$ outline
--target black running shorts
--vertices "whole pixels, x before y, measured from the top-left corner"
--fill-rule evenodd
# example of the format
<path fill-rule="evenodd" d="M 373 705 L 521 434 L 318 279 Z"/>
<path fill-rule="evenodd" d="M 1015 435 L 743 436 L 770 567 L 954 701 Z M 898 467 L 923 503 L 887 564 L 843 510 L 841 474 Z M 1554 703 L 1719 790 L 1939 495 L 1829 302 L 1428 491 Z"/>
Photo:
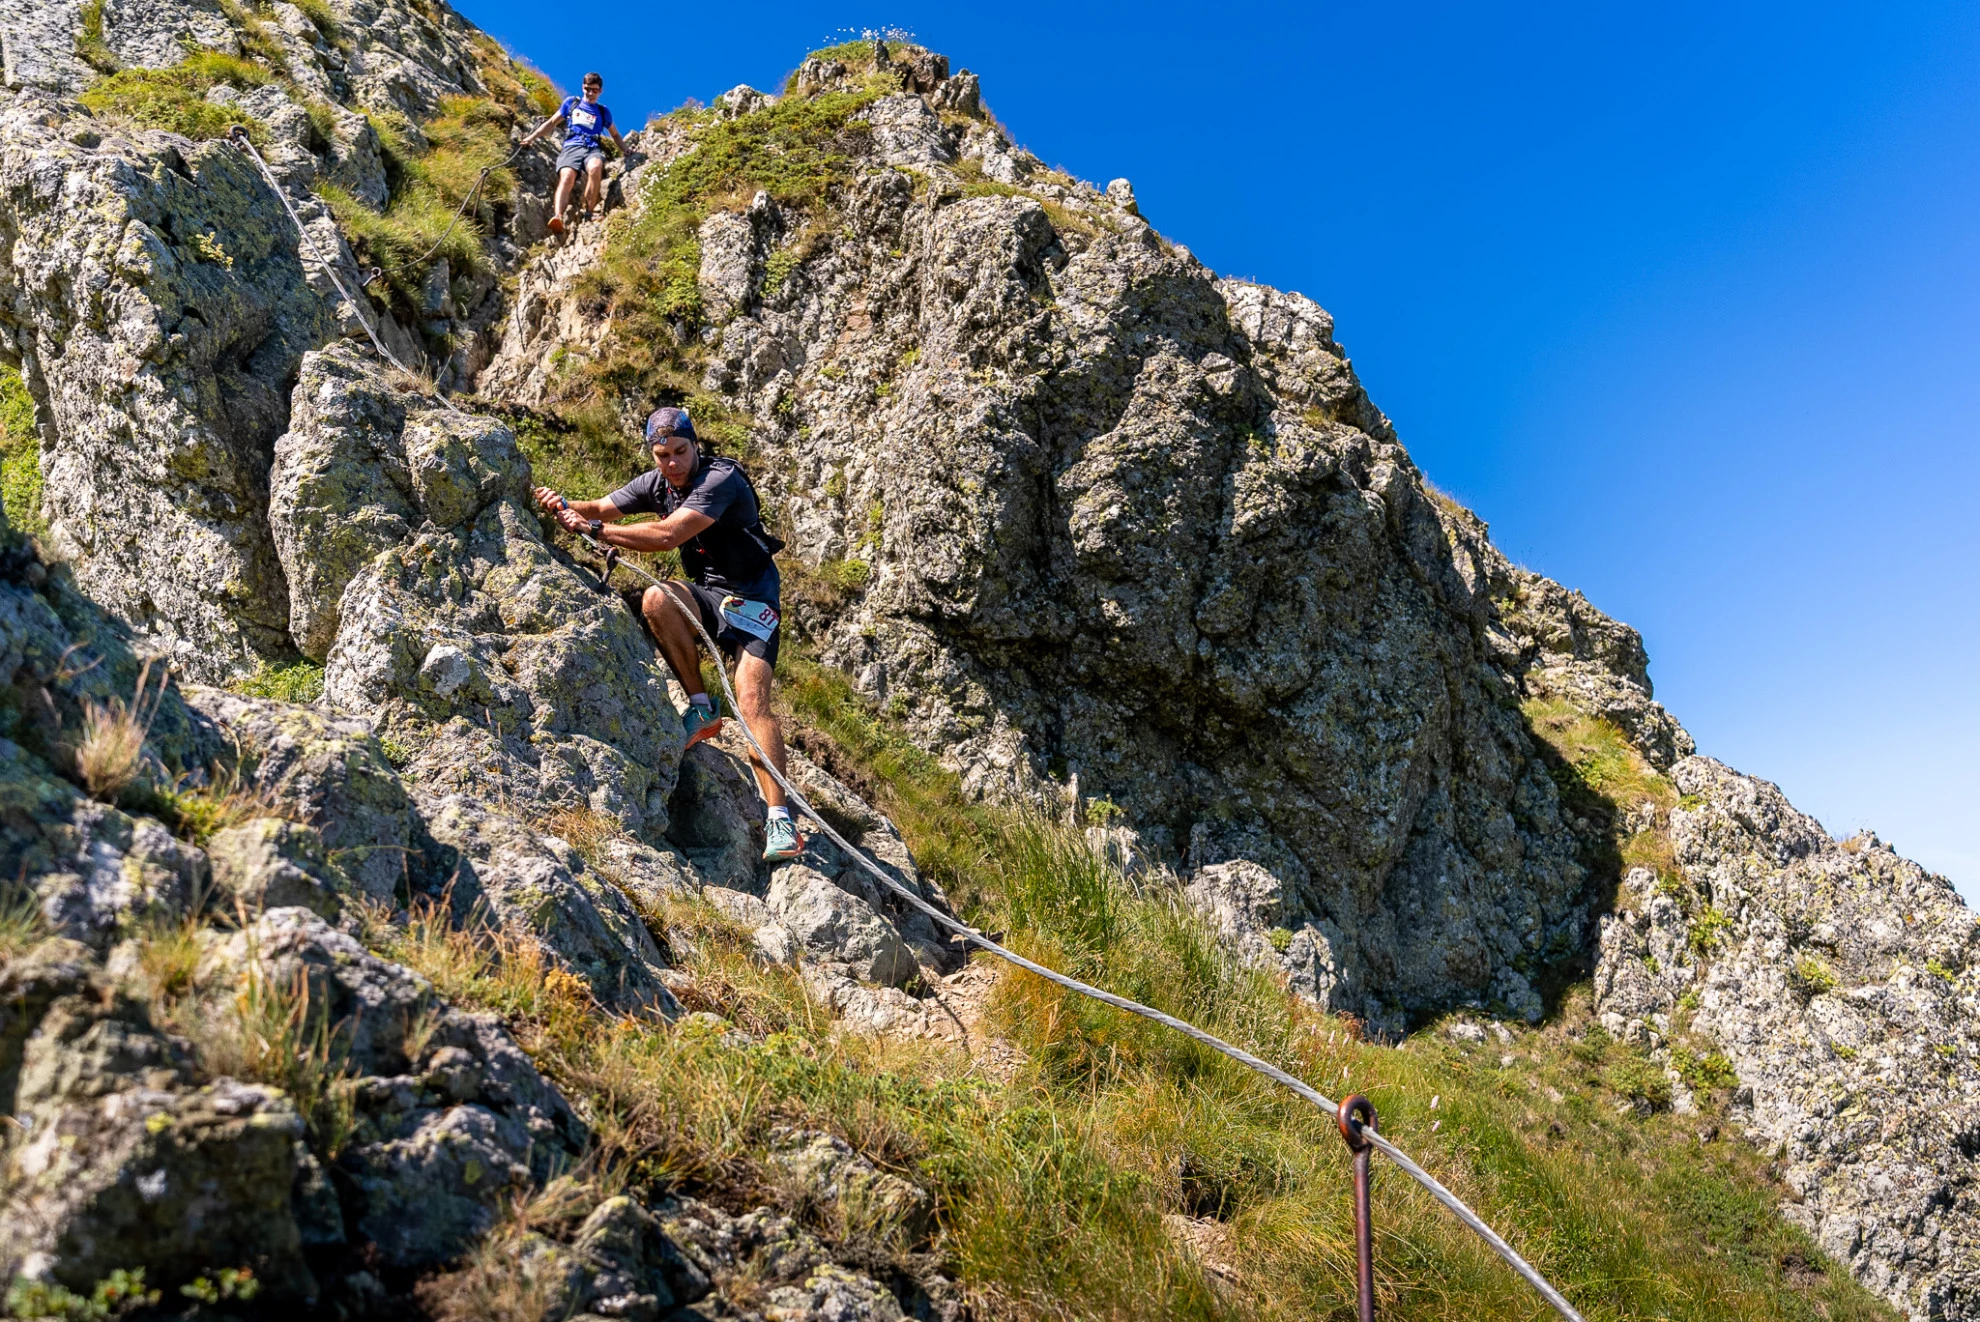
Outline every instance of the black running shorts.
<path fill-rule="evenodd" d="M 715 640 L 727 661 L 734 662 L 739 653 L 747 653 L 763 660 L 774 668 L 778 657 L 782 635 L 781 622 L 768 639 L 761 639 L 746 631 L 728 624 L 721 618 L 721 602 L 730 594 L 725 591 L 692 583 L 684 583 L 697 603 L 702 625 Z M 780 602 L 767 603 L 781 611 Z"/>

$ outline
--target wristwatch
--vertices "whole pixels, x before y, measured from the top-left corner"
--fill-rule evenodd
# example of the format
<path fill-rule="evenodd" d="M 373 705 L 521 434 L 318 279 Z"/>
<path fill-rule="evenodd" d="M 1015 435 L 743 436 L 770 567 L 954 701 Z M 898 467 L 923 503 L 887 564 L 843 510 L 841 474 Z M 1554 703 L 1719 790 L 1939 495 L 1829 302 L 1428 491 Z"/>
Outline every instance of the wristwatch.
<path fill-rule="evenodd" d="M 602 534 L 603 526 L 602 520 L 594 519 L 589 522 L 589 535 L 594 539 L 602 539 Z"/>

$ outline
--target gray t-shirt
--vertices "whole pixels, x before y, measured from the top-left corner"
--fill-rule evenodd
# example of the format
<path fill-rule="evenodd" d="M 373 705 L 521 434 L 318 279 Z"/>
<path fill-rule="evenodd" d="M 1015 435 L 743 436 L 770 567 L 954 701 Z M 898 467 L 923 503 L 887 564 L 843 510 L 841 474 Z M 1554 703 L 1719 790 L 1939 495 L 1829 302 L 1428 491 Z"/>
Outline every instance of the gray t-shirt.
<path fill-rule="evenodd" d="M 713 524 L 679 547 L 683 567 L 694 582 L 748 599 L 777 605 L 781 579 L 772 555 L 782 544 L 762 529 L 760 506 L 745 473 L 733 460 L 712 457 L 699 466 L 684 490 L 675 490 L 657 469 L 644 472 L 607 498 L 621 514 L 653 513 L 663 517 L 683 507 L 714 519 Z"/>

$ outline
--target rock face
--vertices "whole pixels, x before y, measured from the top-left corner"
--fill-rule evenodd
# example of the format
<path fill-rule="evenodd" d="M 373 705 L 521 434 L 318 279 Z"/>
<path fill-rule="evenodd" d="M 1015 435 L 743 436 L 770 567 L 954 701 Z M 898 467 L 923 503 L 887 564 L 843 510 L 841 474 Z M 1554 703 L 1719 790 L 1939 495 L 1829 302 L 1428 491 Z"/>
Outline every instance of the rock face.
<path fill-rule="evenodd" d="M 1559 643 L 1617 710 L 1633 702 L 1642 738 L 1674 752 L 1682 735 L 1651 700 L 1636 635 L 1571 599 L 1539 592 L 1518 620 L 1500 608 L 1521 582 L 1469 517 L 1442 509 L 1351 372 L 1324 310 L 1302 297 L 1216 277 L 1136 215 L 1130 187 L 1106 194 L 1044 169 L 981 114 L 975 87 L 948 81 L 871 101 L 834 236 L 822 240 L 763 199 L 700 223 L 700 287 L 710 327 L 704 386 L 751 416 L 768 453 L 755 472 L 795 556 L 865 586 L 806 622 L 869 694 L 903 709 L 913 735 L 984 793 L 1056 803 L 1105 798 L 1124 811 L 1142 856 L 1181 873 L 1248 862 L 1280 879 L 1268 925 L 1301 934 L 1302 986 L 1387 1032 L 1465 996 L 1539 1014 L 1533 979 L 1548 962 L 1585 947 L 1591 880 L 1518 709 L 1524 676 Z M 541 342 L 526 331 L 503 345 L 497 363 L 542 362 Z M 844 76 L 806 66 L 793 96 Z M 694 148 L 684 140 L 647 168 L 662 169 Z M 983 196 L 980 177 L 1021 185 Z"/>
<path fill-rule="evenodd" d="M 303 352 L 335 333 L 330 311 L 304 279 L 294 228 L 249 161 L 223 142 L 196 145 L 158 133 L 108 138 L 30 95 L 0 113 L 0 337 L 37 403 L 52 541 L 76 566 L 79 586 L 156 640 L 188 676 L 219 678 L 286 650 L 286 622 L 269 608 L 286 596 L 266 524 L 268 452 L 286 419 L 288 392 Z"/>
<path fill-rule="evenodd" d="M 1626 908 L 1604 923 L 1596 1002 L 1618 1032 L 1700 1033 L 1723 1049 L 1738 1077 L 1736 1111 L 1755 1141 L 1779 1149 L 1794 1201 L 1783 1210 L 1862 1281 L 1920 1321 L 1980 1317 L 1980 1202 L 1973 1193 L 1973 1161 L 1980 1142 L 1980 1022 L 1974 1010 L 1980 927 L 1950 886 L 1867 835 L 1839 844 L 1766 782 L 1745 777 L 1707 758 L 1689 757 L 1672 770 L 1685 801 L 1671 813 L 1671 835 L 1687 886 L 1660 888 L 1647 870 L 1631 874 Z"/>

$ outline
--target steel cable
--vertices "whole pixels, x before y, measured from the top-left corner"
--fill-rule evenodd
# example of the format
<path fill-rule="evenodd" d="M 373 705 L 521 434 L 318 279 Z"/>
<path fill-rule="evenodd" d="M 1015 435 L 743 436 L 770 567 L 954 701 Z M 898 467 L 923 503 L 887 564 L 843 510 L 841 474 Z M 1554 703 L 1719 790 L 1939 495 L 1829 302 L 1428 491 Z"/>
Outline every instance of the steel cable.
<path fill-rule="evenodd" d="M 228 132 L 228 138 L 253 160 L 265 181 L 291 219 L 309 256 L 321 267 L 339 293 L 349 305 L 380 357 L 407 376 L 417 378 L 418 374 L 401 362 L 384 344 L 363 311 L 361 302 L 344 285 L 333 262 L 322 255 L 283 188 L 243 129 L 238 126 Z M 443 408 L 458 416 L 468 416 L 443 394 L 435 393 Z"/>

